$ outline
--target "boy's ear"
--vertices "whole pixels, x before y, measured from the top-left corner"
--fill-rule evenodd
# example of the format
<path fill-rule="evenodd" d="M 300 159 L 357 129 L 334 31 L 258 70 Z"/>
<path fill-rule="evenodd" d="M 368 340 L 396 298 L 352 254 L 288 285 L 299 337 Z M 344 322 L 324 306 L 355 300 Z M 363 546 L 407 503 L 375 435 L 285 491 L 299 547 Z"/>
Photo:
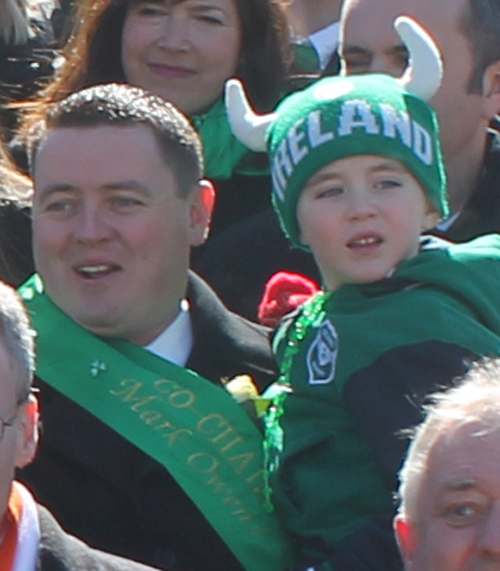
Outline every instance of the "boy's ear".
<path fill-rule="evenodd" d="M 442 218 L 441 214 L 434 209 L 434 207 L 430 207 L 424 216 L 422 223 L 422 232 L 430 230 L 434 228 L 438 225 Z"/>
<path fill-rule="evenodd" d="M 405 571 L 411 571 L 414 558 L 418 543 L 415 527 L 407 521 L 405 519 L 403 515 L 399 514 L 395 517 L 393 524 L 395 534 L 400 551 L 405 564 Z"/>
<path fill-rule="evenodd" d="M 483 107 L 483 114 L 486 119 L 491 120 L 500 112 L 500 60 L 497 60 L 488 66 L 483 74 L 482 83 Z"/>

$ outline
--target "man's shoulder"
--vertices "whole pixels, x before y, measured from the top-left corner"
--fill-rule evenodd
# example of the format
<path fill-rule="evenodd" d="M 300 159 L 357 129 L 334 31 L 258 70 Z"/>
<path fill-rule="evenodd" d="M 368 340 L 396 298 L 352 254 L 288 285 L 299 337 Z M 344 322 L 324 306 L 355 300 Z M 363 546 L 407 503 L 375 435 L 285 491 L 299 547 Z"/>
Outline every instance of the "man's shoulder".
<path fill-rule="evenodd" d="M 276 376 L 276 368 L 270 345 L 271 331 L 236 314 L 227 309 L 215 293 L 202 278 L 191 272 L 189 276 L 188 291 L 188 298 L 190 302 L 194 337 L 193 351 L 188 363 L 189 367 L 215 381 L 223 377 L 227 378 L 246 373 L 251 374 L 262 389 Z"/>
<path fill-rule="evenodd" d="M 94 549 L 82 541 L 64 531 L 51 513 L 44 507 L 38 504 L 37 509 L 40 528 L 40 542 L 38 571 L 75 571 L 79 570 L 106 571 L 151 571 L 151 568 L 123 558 Z"/>

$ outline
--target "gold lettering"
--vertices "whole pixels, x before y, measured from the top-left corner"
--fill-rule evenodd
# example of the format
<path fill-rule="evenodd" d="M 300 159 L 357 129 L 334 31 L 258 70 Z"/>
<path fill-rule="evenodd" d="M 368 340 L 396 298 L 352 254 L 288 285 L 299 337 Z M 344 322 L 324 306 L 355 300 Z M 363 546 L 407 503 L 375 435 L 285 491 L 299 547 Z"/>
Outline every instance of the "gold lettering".
<path fill-rule="evenodd" d="M 160 379 L 155 381 L 154 385 L 156 389 L 160 392 L 165 393 L 170 393 L 174 390 L 179 390 L 183 388 L 174 381 L 167 379 Z"/>
<path fill-rule="evenodd" d="M 131 410 L 135 412 L 139 412 L 139 409 L 143 407 L 145 405 L 159 398 L 153 394 L 152 396 L 144 397 L 141 398 L 137 397 L 133 399 L 127 399 L 137 401 L 135 404 L 130 407 Z M 127 401 L 126 397 L 122 400 L 127 403 Z"/>
<path fill-rule="evenodd" d="M 152 411 L 147 411 L 143 412 L 140 414 L 140 418 L 144 423 L 148 425 L 152 425 L 158 420 L 162 418 L 162 414 L 160 412 L 151 410 Z"/>
<path fill-rule="evenodd" d="M 109 392 L 115 396 L 125 396 L 127 399 L 130 394 L 135 394 L 144 384 L 132 379 L 125 379 L 120 382 L 120 385 L 126 387 L 132 383 L 132 388 L 125 388 L 123 391 L 111 390 Z"/>
<path fill-rule="evenodd" d="M 235 469 L 236 473 L 241 473 L 248 468 L 255 458 L 255 452 L 248 452 L 243 454 L 229 458 L 228 461 L 232 463 L 237 465 Z"/>
<path fill-rule="evenodd" d="M 155 429 L 157 431 L 166 428 L 175 428 L 173 424 L 170 421 L 166 420 L 164 422 L 156 426 Z"/>
<path fill-rule="evenodd" d="M 227 492 L 226 491 L 227 487 L 227 483 L 226 482 L 222 482 L 217 474 L 216 473 L 208 482 L 209 486 L 213 486 L 215 493 L 219 494 L 226 493 L 232 493 L 233 492 L 228 490 Z"/>
<path fill-rule="evenodd" d="M 243 439 L 237 434 L 231 426 L 230 426 L 217 436 L 209 440 L 213 443 L 216 444 L 227 439 L 232 434 L 232 438 L 219 450 L 223 453 L 228 451 L 237 444 L 242 443 Z"/>
<path fill-rule="evenodd" d="M 262 494 L 264 489 L 264 471 L 265 470 L 261 469 L 245 480 L 248 485 L 252 485 L 256 479 L 258 481 L 258 485 L 252 489 L 255 494 Z"/>
<path fill-rule="evenodd" d="M 219 463 L 216 457 L 210 454 L 201 452 L 202 453 L 195 453 L 188 457 L 188 463 L 190 467 L 200 472 L 205 473 L 210 473 L 215 471 L 218 467 Z"/>
<path fill-rule="evenodd" d="M 164 433 L 163 438 L 169 440 L 169 447 L 172 447 L 175 442 L 180 439 L 182 435 L 185 435 L 192 436 L 192 431 L 188 429 L 177 429 L 170 433 L 165 434 Z"/>
<path fill-rule="evenodd" d="M 154 395 L 140 397 L 135 394 L 143 387 L 143 383 L 138 382 L 133 379 L 125 379 L 119 384 L 124 385 L 133 385 L 121 391 L 109 391 L 115 396 L 122 397 L 121 401 L 135 403 L 130 407 L 134 412 L 138 412 L 143 406 L 159 398 L 158 396 Z"/>
<path fill-rule="evenodd" d="M 227 423 L 221 415 L 217 414 L 210 414 L 203 418 L 198 422 L 197 427 L 198 431 L 204 434 L 209 434 L 213 432 L 210 428 L 205 429 L 206 424 L 207 424 L 211 421 L 217 421 L 215 428 L 220 427 Z"/>
<path fill-rule="evenodd" d="M 186 390 L 180 390 L 171 394 L 169 398 L 169 403 L 175 408 L 188 408 L 192 406 L 196 399 L 195 395 L 193 392 Z"/>

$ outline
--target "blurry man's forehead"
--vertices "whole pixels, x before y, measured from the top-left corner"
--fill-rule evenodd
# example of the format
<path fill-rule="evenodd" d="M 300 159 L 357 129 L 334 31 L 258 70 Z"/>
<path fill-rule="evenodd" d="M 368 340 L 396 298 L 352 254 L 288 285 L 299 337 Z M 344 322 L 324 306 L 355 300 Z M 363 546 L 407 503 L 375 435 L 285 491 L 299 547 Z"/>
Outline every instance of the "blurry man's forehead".
<path fill-rule="evenodd" d="M 347 35 L 351 33 L 363 31 L 368 34 L 372 31 L 387 34 L 392 33 L 396 43 L 401 43 L 393 27 L 394 19 L 402 15 L 408 15 L 418 20 L 425 27 L 430 28 L 434 22 L 442 18 L 451 19 L 458 22 L 458 15 L 462 13 L 466 0 L 441 0 L 437 2 L 433 0 L 346 0 L 341 16 L 341 24 L 342 32 Z"/>

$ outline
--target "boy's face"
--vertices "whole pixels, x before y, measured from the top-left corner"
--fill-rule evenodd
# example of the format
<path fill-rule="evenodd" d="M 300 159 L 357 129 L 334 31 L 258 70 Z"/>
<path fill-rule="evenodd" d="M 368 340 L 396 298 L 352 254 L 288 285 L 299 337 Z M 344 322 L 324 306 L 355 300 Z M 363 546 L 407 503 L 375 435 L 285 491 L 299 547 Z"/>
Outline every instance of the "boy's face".
<path fill-rule="evenodd" d="M 387 157 L 368 155 L 363 155 L 340 159 L 324 167 L 308 180 L 298 201 L 297 214 L 302 244 L 310 247 L 319 266 L 327 287 L 334 291 L 344 283 L 370 283 L 384 278 L 404 259 L 414 256 L 418 251 L 419 238 L 422 231 L 432 228 L 439 222 L 440 215 L 430 208 L 427 198 L 417 181 L 401 163 Z"/>

